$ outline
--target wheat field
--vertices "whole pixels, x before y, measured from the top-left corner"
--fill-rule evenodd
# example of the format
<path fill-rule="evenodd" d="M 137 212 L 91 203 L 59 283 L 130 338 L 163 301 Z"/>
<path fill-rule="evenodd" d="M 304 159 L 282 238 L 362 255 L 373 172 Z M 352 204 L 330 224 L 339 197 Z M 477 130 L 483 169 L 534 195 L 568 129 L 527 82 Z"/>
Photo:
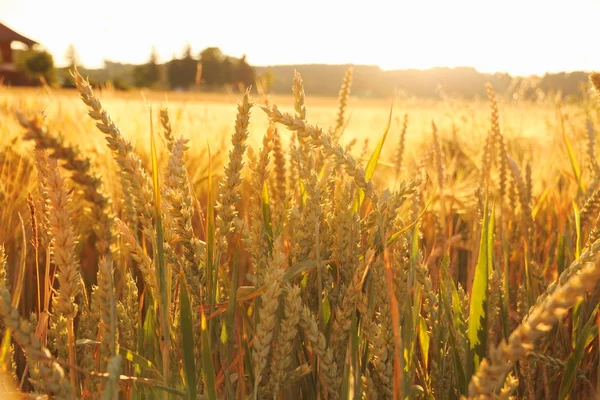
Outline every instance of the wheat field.
<path fill-rule="evenodd" d="M 0 382 L 0 392 L 7 398 L 89 399 L 568 399 L 598 398 L 600 391 L 599 301 L 600 297 L 600 169 L 596 153 L 596 134 L 600 121 L 600 75 L 591 75 L 590 90 L 582 102 L 564 104 L 559 96 L 537 104 L 497 97 L 488 84 L 488 98 L 471 101 L 447 98 L 439 101 L 358 99 L 351 96 L 352 73 L 350 69 L 341 85 L 339 100 L 305 95 L 301 75 L 293 75 L 293 96 L 175 93 L 121 93 L 107 88 L 94 91 L 76 70 L 72 76 L 78 90 L 0 88 Z"/>

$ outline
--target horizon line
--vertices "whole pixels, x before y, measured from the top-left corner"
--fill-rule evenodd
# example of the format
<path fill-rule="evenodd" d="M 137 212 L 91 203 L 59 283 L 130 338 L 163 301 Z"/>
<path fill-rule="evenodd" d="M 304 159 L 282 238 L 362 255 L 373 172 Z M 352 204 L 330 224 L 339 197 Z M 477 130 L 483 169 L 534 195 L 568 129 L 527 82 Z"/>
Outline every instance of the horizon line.
<path fill-rule="evenodd" d="M 436 69 L 470 69 L 482 74 L 506 74 L 512 77 L 540 77 L 546 74 L 559 74 L 563 73 L 568 74 L 581 72 L 588 74 L 596 70 L 577 69 L 569 70 L 548 70 L 541 73 L 530 73 L 526 74 L 495 70 L 494 71 L 486 70 L 481 70 L 476 67 L 468 65 L 461 65 L 449 66 L 439 65 L 426 68 L 411 67 L 403 68 L 385 68 L 377 64 L 345 63 L 333 63 L 311 62 L 303 63 L 290 63 L 276 64 L 250 65 L 255 68 L 299 67 L 308 66 L 346 67 L 359 67 L 378 68 L 383 72 L 406 71 L 419 71 L 424 72 Z M 136 66 L 146 64 L 144 63 L 137 63 L 117 61 L 107 59 L 103 61 L 104 65 L 95 67 L 88 67 L 82 64 L 78 67 L 89 70 L 101 70 L 106 68 L 106 63 Z M 70 65 L 56 65 L 55 68 L 66 68 Z M 163 62 L 159 62 L 158 65 L 164 65 L 173 59 Z"/>

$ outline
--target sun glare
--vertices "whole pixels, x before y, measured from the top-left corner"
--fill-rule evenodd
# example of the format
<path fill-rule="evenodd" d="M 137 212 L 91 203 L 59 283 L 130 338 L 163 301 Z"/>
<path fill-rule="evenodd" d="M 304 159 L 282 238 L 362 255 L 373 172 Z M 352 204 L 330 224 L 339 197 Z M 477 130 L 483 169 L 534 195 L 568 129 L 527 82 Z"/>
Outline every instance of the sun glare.
<path fill-rule="evenodd" d="M 500 2 L 465 0 L 449 2 L 434 0 L 415 2 L 392 2 L 384 0 L 374 0 L 364 3 L 307 0 L 300 3 L 268 0 L 253 2 L 235 0 L 211 3 L 176 0 L 165 2 L 149 2 L 106 0 L 100 8 L 72 0 L 57 0 L 53 2 L 39 2 L 35 0 L 5 0 L 0 3 L 2 22 L 42 43 L 55 57 L 57 64 L 64 65 L 66 49 L 70 43 L 77 49 L 84 64 L 90 67 L 101 67 L 104 60 L 132 63 L 141 63 L 148 59 L 152 46 L 156 47 L 162 61 L 168 61 L 174 55 L 180 55 L 185 44 L 189 42 L 195 53 L 209 46 L 220 47 L 224 53 L 238 57 L 245 53 L 252 65 L 328 63 L 333 64 L 347 63 L 377 65 L 385 69 L 423 69 L 439 66 L 472 66 L 483 72 L 501 71 L 516 74 L 542 73 L 549 71 L 589 70 L 597 67 L 599 60 L 585 49 L 596 25 L 585 22 L 586 15 L 600 15 L 600 2 L 588 0 L 573 0 L 566 8 L 562 2 L 533 0 L 525 3 L 514 0 Z"/>

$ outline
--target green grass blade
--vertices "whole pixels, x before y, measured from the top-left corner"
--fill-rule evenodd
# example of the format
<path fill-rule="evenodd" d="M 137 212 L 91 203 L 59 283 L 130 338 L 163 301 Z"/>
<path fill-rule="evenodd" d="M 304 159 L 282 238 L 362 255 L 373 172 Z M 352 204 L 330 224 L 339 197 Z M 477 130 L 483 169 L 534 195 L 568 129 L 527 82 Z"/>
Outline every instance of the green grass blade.
<path fill-rule="evenodd" d="M 19 218 L 21 227 L 23 242 L 23 246 L 21 249 L 21 253 L 19 269 L 17 271 L 17 275 L 15 279 L 14 286 L 14 290 L 12 296 L 12 300 L 11 304 L 13 308 L 18 308 L 23 290 L 27 260 L 27 244 L 25 227 L 24 222 L 22 218 L 20 213 L 18 213 Z"/>
<path fill-rule="evenodd" d="M 370 181 L 374 174 L 375 169 L 379 160 L 381 153 L 383 147 L 389 131 L 391 126 L 393 109 L 393 104 L 391 105 L 388 120 L 383 134 L 373 152 L 365 169 L 365 180 Z"/>
<path fill-rule="evenodd" d="M 442 281 L 439 288 L 440 292 L 440 301 L 447 319 L 449 344 L 452 351 L 458 386 L 461 394 L 466 395 L 467 393 L 468 382 L 466 378 L 465 371 L 460 355 L 461 353 L 468 354 L 468 348 L 459 348 L 456 340 L 457 335 L 462 335 L 466 334 L 466 328 L 459 316 L 462 312 L 461 306 L 457 289 L 448 271 L 449 258 L 447 254 L 442 263 L 441 271 L 442 275 Z M 449 289 L 452 291 L 451 296 L 445 292 Z M 450 297 L 453 300 L 451 305 L 449 301 Z"/>
<path fill-rule="evenodd" d="M 2 371 L 7 371 L 9 367 L 8 361 L 9 357 L 12 340 L 11 341 L 12 330 L 7 328 L 4 333 L 0 349 L 0 363 Z"/>
<path fill-rule="evenodd" d="M 576 228 L 576 249 L 575 258 L 579 258 L 579 257 L 581 253 L 581 239 L 582 235 L 581 228 L 581 224 L 580 211 L 575 201 L 573 201 L 573 206 Z"/>
<path fill-rule="evenodd" d="M 307 273 L 311 270 L 316 267 L 318 261 L 314 260 L 307 260 L 293 265 L 286 270 L 283 275 L 283 279 L 288 280 L 286 281 L 291 281 L 300 275 Z"/>
<path fill-rule="evenodd" d="M 470 305 L 468 331 L 468 337 L 470 345 L 469 370 L 469 376 L 476 372 L 477 367 L 487 352 L 487 292 L 489 273 L 489 265 L 492 252 L 488 249 L 490 237 L 489 237 L 490 217 L 487 208 L 487 198 L 484 207 L 484 214 L 479 247 L 479 251 L 470 298 Z"/>
<path fill-rule="evenodd" d="M 383 134 L 373 152 L 365 168 L 365 179 L 367 182 L 371 180 L 374 174 L 375 169 L 377 165 L 385 142 L 389 131 L 391 126 L 393 109 L 393 104 L 391 104 L 388 120 Z M 365 194 L 363 189 L 359 189 L 358 196 L 358 206 L 362 205 L 364 200 Z"/>
<path fill-rule="evenodd" d="M 564 118 L 559 107 L 558 111 L 563 139 L 565 143 L 571 164 L 572 170 L 578 186 L 579 193 L 586 193 L 581 178 L 581 173 L 578 161 L 577 160 L 570 140 L 566 132 L 564 124 Z"/>
<path fill-rule="evenodd" d="M 27 244 L 27 239 L 24 223 L 20 213 L 17 214 L 20 220 L 22 235 L 22 239 L 21 256 L 13 291 L 11 305 L 14 308 L 18 308 L 20 301 L 24 285 L 26 266 Z M 0 348 L 0 369 L 6 371 L 9 366 L 8 363 L 10 354 L 11 342 L 11 330 L 7 328 L 5 331 L 3 339 Z"/>
<path fill-rule="evenodd" d="M 571 342 L 572 348 L 575 348 L 580 336 L 579 332 L 582 327 L 581 326 L 583 322 L 583 315 L 584 309 L 583 304 L 583 300 L 579 298 L 573 306 L 571 311 L 572 327 Z"/>
<path fill-rule="evenodd" d="M 169 370 L 170 350 L 170 332 L 169 311 L 170 303 L 168 285 L 168 275 L 165 263 L 164 250 L 164 239 L 161 213 L 160 190 L 158 163 L 152 121 L 152 114 L 150 109 L 151 143 L 151 155 L 152 165 L 153 187 L 155 207 L 156 228 L 156 270 L 160 293 L 159 298 L 159 309 L 161 325 L 163 372 L 166 386 L 170 386 L 168 377 L 170 376 Z"/>
<path fill-rule="evenodd" d="M 565 239 L 568 232 L 566 225 L 563 231 L 558 237 L 557 250 L 557 273 L 560 275 L 564 271 L 566 263 L 565 248 Z"/>
<path fill-rule="evenodd" d="M 560 387 L 558 399 L 563 400 L 569 397 L 573 388 L 579 367 L 585 355 L 584 351 L 598 335 L 598 326 L 595 322 L 596 316 L 600 305 L 596 305 L 596 307 L 578 336 L 574 351 L 570 354 L 566 361 L 563 376 Z"/>
<path fill-rule="evenodd" d="M 214 218 L 213 197 L 212 192 L 213 188 L 212 175 L 212 156 L 209 144 L 208 149 L 208 183 L 206 236 L 207 240 L 206 253 L 208 292 L 208 301 L 210 312 L 214 311 L 215 305 L 217 298 L 218 272 L 219 262 L 214 257 L 215 227 Z M 203 307 L 201 310 L 201 329 L 202 373 L 206 390 L 210 400 L 216 400 L 217 396 L 216 385 L 216 377 L 212 355 L 211 339 L 214 327 L 214 321 L 207 320 Z M 223 255 L 218 255 L 219 258 Z"/>
<path fill-rule="evenodd" d="M 193 312 L 188 293 L 187 283 L 182 270 L 180 273 L 180 318 L 181 340 L 183 363 L 188 396 L 189 400 L 196 400 L 196 373 L 194 351 L 194 339 L 192 319 L 192 312 Z"/>
<path fill-rule="evenodd" d="M 419 215 L 414 221 L 407 225 L 397 232 L 391 235 L 387 241 L 387 246 L 391 245 L 406 232 L 410 229 L 412 229 L 421 219 L 430 205 L 433 199 L 433 197 L 431 197 Z"/>
<path fill-rule="evenodd" d="M 204 381 L 209 400 L 217 400 L 216 380 L 216 376 L 212 357 L 210 341 L 206 316 L 201 308 L 201 328 L 202 350 L 202 370 L 205 382 Z"/>
<path fill-rule="evenodd" d="M 125 359 L 129 361 L 136 366 L 140 368 L 141 371 L 145 370 L 153 373 L 157 375 L 161 378 L 163 377 L 160 372 L 152 362 L 139 354 L 135 352 L 119 346 L 119 354 Z"/>
<path fill-rule="evenodd" d="M 157 337 L 155 334 L 157 328 L 156 325 L 156 318 L 153 307 L 148 307 L 144 320 L 143 329 L 142 342 L 142 346 L 140 347 L 144 349 L 145 357 L 152 361 L 155 366 L 157 363 L 157 356 L 159 353 L 159 345 L 157 342 Z"/>
<path fill-rule="evenodd" d="M 491 275 L 493 268 L 493 253 L 494 243 L 495 221 L 495 210 L 493 207 L 489 219 L 487 229 L 488 227 L 487 238 L 487 262 L 488 271 Z"/>
<path fill-rule="evenodd" d="M 341 394 L 340 398 L 345 399 L 349 399 L 350 389 L 350 383 L 351 371 L 354 371 L 356 376 L 356 371 L 359 371 L 358 358 L 359 349 L 358 346 L 358 322 L 356 312 L 353 311 L 349 331 L 350 344 L 349 349 L 350 354 L 348 355 L 350 361 L 349 365 L 344 365 L 341 388 L 340 392 Z M 356 398 L 356 392 L 361 392 L 361 385 L 354 385 L 355 396 Z"/>
<path fill-rule="evenodd" d="M 264 180 L 262 191 L 262 207 L 264 227 L 267 235 L 269 253 L 273 252 L 273 239 L 274 241 L 273 233 L 271 217 L 270 202 L 267 184 Z"/>
<path fill-rule="evenodd" d="M 417 335 L 421 305 L 421 290 L 416 278 L 419 249 L 419 225 L 415 225 L 413 229 L 411 255 L 411 262 L 408 280 L 408 286 L 413 288 L 412 296 L 406 296 L 404 322 L 401 327 L 402 343 L 402 353 L 404 361 L 402 379 L 403 377 L 403 385 L 402 389 L 403 397 L 410 392 L 415 371 L 413 364 L 415 349 L 417 342 Z"/>
<path fill-rule="evenodd" d="M 550 190 L 550 186 L 546 186 L 542 194 L 537 201 L 532 211 L 532 218 L 535 219 L 537 215 L 545 201 L 548 195 Z"/>
<path fill-rule="evenodd" d="M 429 351 L 431 338 L 430 338 L 425 318 L 419 314 L 419 322 L 418 331 L 419 341 L 422 357 L 422 361 L 425 368 L 425 374 L 428 375 L 428 371 L 429 365 L 428 361 L 429 359 Z"/>
<path fill-rule="evenodd" d="M 206 251 L 206 260 L 208 275 L 207 277 L 210 309 L 211 313 L 214 311 L 214 304 L 216 301 L 216 291 L 219 264 L 214 262 L 214 251 L 215 233 L 214 216 L 212 188 L 212 159 L 210 147 L 208 145 L 208 156 L 209 154 L 208 167 L 207 211 L 206 236 L 207 240 Z M 219 258 L 224 255 L 218 255 Z M 211 328 L 208 332 L 212 332 Z"/>
<path fill-rule="evenodd" d="M 220 355 L 224 373 L 225 383 L 225 387 L 228 397 L 234 397 L 235 392 L 231 374 L 229 368 L 231 361 L 231 355 L 235 352 L 234 326 L 236 315 L 239 281 L 239 241 L 236 245 L 234 255 L 230 261 L 232 274 L 231 283 L 229 290 L 229 297 L 223 325 L 222 327 L 221 344 L 222 351 Z"/>
<path fill-rule="evenodd" d="M 141 370 L 145 370 L 155 374 L 162 379 L 162 375 L 153 363 L 149 360 L 135 352 L 119 346 L 119 354 L 125 359 L 129 361 L 140 368 Z M 80 339 L 75 342 L 76 346 L 91 345 L 100 345 L 103 343 L 95 340 L 87 339 Z"/>
<path fill-rule="evenodd" d="M 157 333 L 158 328 L 156 318 L 154 307 L 154 301 L 151 297 L 148 302 L 151 305 L 146 309 L 145 316 L 139 341 L 138 347 L 143 353 L 146 359 L 147 359 L 154 365 L 160 365 L 160 345 Z M 153 399 L 155 398 L 153 389 L 145 385 L 138 385 L 139 393 L 141 398 Z M 159 374 L 161 377 L 161 381 L 165 381 L 162 374 L 159 370 Z"/>
<path fill-rule="evenodd" d="M 510 269 L 511 265 L 510 260 L 510 246 L 505 230 L 501 229 L 501 237 L 503 257 L 502 264 L 503 271 L 502 278 L 501 305 L 500 312 L 502 328 L 502 337 L 507 338 L 510 333 L 510 296 L 506 295 L 510 292 Z"/>

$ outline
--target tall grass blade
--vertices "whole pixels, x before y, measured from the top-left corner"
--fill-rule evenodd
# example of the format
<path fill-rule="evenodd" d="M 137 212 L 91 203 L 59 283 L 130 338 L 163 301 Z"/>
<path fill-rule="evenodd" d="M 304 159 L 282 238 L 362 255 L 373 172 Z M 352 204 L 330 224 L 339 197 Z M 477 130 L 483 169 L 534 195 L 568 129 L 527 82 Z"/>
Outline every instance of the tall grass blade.
<path fill-rule="evenodd" d="M 268 245 L 269 253 L 272 253 L 273 249 L 273 239 L 274 241 L 271 217 L 270 201 L 269 197 L 268 188 L 266 180 L 263 182 L 262 195 L 262 204 L 263 220 L 264 226 L 267 236 Z"/>
<path fill-rule="evenodd" d="M 490 217 L 488 209 L 487 199 L 484 206 L 483 221 L 479 246 L 479 251 L 470 298 L 471 300 L 470 305 L 468 331 L 468 337 L 470 345 L 469 370 L 469 381 L 471 375 L 476 372 L 477 367 L 487 352 L 487 315 L 488 301 L 487 296 L 488 280 L 490 272 L 489 266 L 492 255 L 492 249 L 488 248 L 490 239 Z"/>
<path fill-rule="evenodd" d="M 468 354 L 469 348 L 459 348 L 456 337 L 458 331 L 461 335 L 465 329 L 459 317 L 462 312 L 458 292 L 448 272 L 448 257 L 447 255 L 442 263 L 441 273 L 442 275 L 442 281 L 440 285 L 440 299 L 444 314 L 447 318 L 446 323 L 448 328 L 450 348 L 452 352 L 458 387 L 461 394 L 466 395 L 468 381 L 465 374 L 465 369 L 462 363 L 460 353 Z M 447 289 L 451 289 L 452 293 L 447 293 Z M 452 298 L 452 304 L 449 303 Z"/>
<path fill-rule="evenodd" d="M 425 373 L 427 378 L 428 373 L 429 363 L 429 351 L 431 339 L 428 330 L 425 318 L 423 316 L 419 316 L 419 325 L 418 329 L 419 341 L 422 357 L 423 364 L 425 368 Z"/>
<path fill-rule="evenodd" d="M 581 171 L 570 140 L 566 132 L 564 121 L 564 117 L 561 110 L 559 105 L 557 111 L 559 116 L 562 135 L 566 146 L 574 176 L 575 177 L 579 192 L 581 194 L 585 193 L 585 189 L 581 177 Z"/>
<path fill-rule="evenodd" d="M 223 367 L 225 382 L 225 387 L 227 391 L 227 395 L 230 397 L 234 396 L 235 392 L 229 367 L 232 361 L 231 358 L 234 353 L 235 347 L 235 341 L 233 340 L 234 330 L 234 326 L 236 315 L 239 281 L 239 242 L 236 242 L 235 253 L 230 261 L 232 274 L 231 283 L 229 290 L 229 297 L 222 328 L 221 341 L 221 347 L 222 351 L 221 360 Z"/>
<path fill-rule="evenodd" d="M 216 377 L 213 361 L 207 322 L 206 316 L 202 308 L 201 310 L 201 329 L 202 351 L 202 370 L 205 382 L 205 385 L 209 400 L 217 400 Z"/>
<path fill-rule="evenodd" d="M 579 257 L 581 253 L 581 244 L 582 236 L 581 227 L 581 219 L 580 210 L 574 200 L 573 203 L 573 208 L 575 220 L 576 230 L 576 239 L 575 258 L 579 258 Z"/>
<path fill-rule="evenodd" d="M 181 345 L 186 385 L 189 400 L 196 400 L 196 373 L 194 351 L 194 338 L 192 320 L 192 309 L 188 292 L 187 284 L 183 270 L 180 273 L 180 317 Z"/>
<path fill-rule="evenodd" d="M 382 151 L 384 145 L 389 131 L 391 126 L 393 109 L 393 104 L 391 104 L 388 120 L 383 134 L 376 146 L 365 168 L 365 179 L 368 183 L 372 179 Z M 363 189 L 359 187 L 358 196 L 358 207 L 360 208 L 364 200 L 365 194 Z"/>
<path fill-rule="evenodd" d="M 600 304 L 595 306 L 595 308 L 577 338 L 576 345 L 573 351 L 568 357 L 565 366 L 558 397 L 559 400 L 568 399 L 575 384 L 575 380 L 581 364 L 585 355 L 584 351 L 598 335 L 598 326 L 595 321 Z"/>
<path fill-rule="evenodd" d="M 146 311 L 142 329 L 142 334 L 140 339 L 141 343 L 138 347 L 143 350 L 145 357 L 154 365 L 160 365 L 160 343 L 157 334 L 158 329 L 154 307 L 154 300 L 150 299 L 149 303 L 150 305 Z M 151 395 L 152 389 L 144 385 L 141 389 L 142 394 L 146 396 L 152 396 L 149 398 L 155 398 Z M 164 375 L 161 370 L 159 374 L 164 383 Z"/>
<path fill-rule="evenodd" d="M 161 342 L 163 374 L 166 386 L 171 386 L 169 380 L 170 373 L 169 372 L 170 350 L 170 332 L 169 309 L 171 303 L 169 297 L 170 292 L 168 288 L 169 276 L 165 263 L 164 246 L 164 239 L 161 209 L 161 202 L 158 163 L 154 136 L 152 116 L 152 111 L 150 108 L 150 120 L 151 152 L 153 183 L 153 190 L 155 206 L 156 226 L 156 242 L 155 247 L 156 251 L 156 270 L 160 293 L 159 296 L 159 309 L 161 325 Z"/>
<path fill-rule="evenodd" d="M 419 254 L 419 225 L 415 225 L 413 229 L 410 265 L 407 287 L 412 288 L 412 295 L 407 295 L 405 301 L 405 309 L 404 322 L 401 327 L 402 331 L 402 339 L 403 371 L 402 378 L 403 380 L 402 395 L 403 400 L 406 395 L 410 393 L 415 369 L 413 366 L 414 360 L 415 348 L 417 344 L 417 334 L 419 323 L 419 316 L 421 308 L 421 287 L 417 282 L 417 266 Z"/>
<path fill-rule="evenodd" d="M 208 178 L 207 201 L 207 211 L 206 236 L 207 240 L 206 251 L 207 276 L 208 290 L 208 305 L 209 303 L 211 314 L 214 310 L 214 304 L 217 300 L 216 295 L 217 291 L 218 273 L 218 265 L 215 265 L 214 258 L 215 225 L 214 219 L 213 196 L 212 192 L 213 188 L 212 177 L 212 159 L 210 147 L 208 145 Z M 208 332 L 212 332 L 211 328 Z M 220 257 L 223 255 L 217 255 Z"/>
<path fill-rule="evenodd" d="M 27 239 L 24 222 L 20 213 L 17 213 L 20 221 L 22 240 L 21 255 L 19 265 L 15 279 L 13 292 L 12 295 L 11 306 L 14 308 L 18 308 L 21 298 L 22 291 L 23 291 L 26 267 L 27 255 Z M 11 341 L 12 330 L 6 327 L 2 342 L 0 346 L 0 370 L 5 371 L 9 368 L 8 367 L 12 339 Z"/>

